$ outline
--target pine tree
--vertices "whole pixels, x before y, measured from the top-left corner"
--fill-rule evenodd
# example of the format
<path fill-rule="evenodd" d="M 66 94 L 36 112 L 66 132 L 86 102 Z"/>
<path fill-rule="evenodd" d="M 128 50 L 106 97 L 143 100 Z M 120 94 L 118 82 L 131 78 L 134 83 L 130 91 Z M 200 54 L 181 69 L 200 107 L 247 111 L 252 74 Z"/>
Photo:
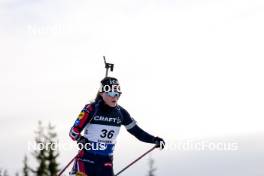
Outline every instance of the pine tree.
<path fill-rule="evenodd" d="M 58 151 L 55 149 L 57 149 L 56 146 L 58 144 L 57 137 L 57 133 L 53 130 L 55 130 L 55 126 L 53 126 L 49 123 L 47 130 L 47 137 L 46 135 L 48 146 L 48 154 L 47 158 L 48 162 L 48 171 L 50 176 L 56 176 L 59 170 L 58 167 L 59 163 L 58 165 L 57 159 L 59 155 Z"/>
<path fill-rule="evenodd" d="M 28 164 L 28 159 L 26 155 L 24 158 L 23 164 L 24 162 L 23 172 L 23 176 L 29 176 L 29 169 L 30 171 Z"/>
<path fill-rule="evenodd" d="M 4 169 L 0 168 L 0 176 L 9 176 L 8 171 Z"/>
<path fill-rule="evenodd" d="M 37 131 L 34 133 L 36 134 L 35 141 L 38 147 L 34 152 L 33 154 L 38 163 L 38 167 L 34 170 L 27 166 L 28 170 L 29 170 L 38 176 L 56 176 L 58 171 L 59 171 L 58 167 L 59 165 L 57 161 L 58 155 L 59 157 L 59 152 L 55 149 L 57 149 L 56 146 L 58 142 L 57 139 L 57 134 L 55 131 L 55 126 L 51 126 L 50 122 L 48 126 L 44 128 L 41 121 L 39 121 Z M 25 175 L 23 176 L 29 176 L 27 175 L 23 174 Z M 26 168 L 25 165 L 24 168 Z"/>
<path fill-rule="evenodd" d="M 5 170 L 4 169 L 3 176 L 9 176 L 8 172 L 9 171 Z"/>
<path fill-rule="evenodd" d="M 149 156 L 149 161 L 148 162 L 149 166 L 149 170 L 147 176 L 155 176 L 154 173 L 154 172 L 158 169 L 154 168 L 154 161 L 151 156 L 150 158 Z"/>
<path fill-rule="evenodd" d="M 39 164 L 37 168 L 34 172 L 37 176 L 48 176 L 48 168 L 46 158 L 47 158 L 46 154 L 47 152 L 46 147 L 47 143 L 44 132 L 44 128 L 41 121 L 39 121 L 38 126 L 38 128 L 36 132 L 35 143 L 36 141 L 37 146 L 39 146 L 39 150 L 35 150 L 33 155 L 34 155 L 36 159 Z"/>

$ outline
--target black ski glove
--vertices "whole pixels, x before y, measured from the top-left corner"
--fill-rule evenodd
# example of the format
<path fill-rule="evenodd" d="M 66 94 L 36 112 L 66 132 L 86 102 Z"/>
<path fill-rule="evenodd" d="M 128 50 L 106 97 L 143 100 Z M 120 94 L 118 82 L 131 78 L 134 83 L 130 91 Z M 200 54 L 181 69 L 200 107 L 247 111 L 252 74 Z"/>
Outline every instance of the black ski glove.
<path fill-rule="evenodd" d="M 155 145 L 156 143 L 156 148 L 158 148 L 163 149 L 165 146 L 165 142 L 162 138 L 158 137 L 155 137 L 154 140 Z"/>
<path fill-rule="evenodd" d="M 88 139 L 83 136 L 80 136 L 77 140 L 78 147 L 80 150 L 85 149 L 87 149 L 91 147 L 91 144 Z"/>

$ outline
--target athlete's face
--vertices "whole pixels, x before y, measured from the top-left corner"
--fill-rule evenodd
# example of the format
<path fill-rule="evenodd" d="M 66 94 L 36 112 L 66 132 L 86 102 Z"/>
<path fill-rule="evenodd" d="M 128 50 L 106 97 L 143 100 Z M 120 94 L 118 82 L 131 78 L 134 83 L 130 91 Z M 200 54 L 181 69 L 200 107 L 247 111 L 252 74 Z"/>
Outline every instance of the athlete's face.
<path fill-rule="evenodd" d="M 111 93 L 113 92 L 106 93 L 108 92 L 102 92 L 104 93 L 100 93 L 100 94 L 102 97 L 104 101 L 108 106 L 112 107 L 116 107 L 117 105 L 118 100 L 120 96 L 115 96 L 115 92 Z"/>

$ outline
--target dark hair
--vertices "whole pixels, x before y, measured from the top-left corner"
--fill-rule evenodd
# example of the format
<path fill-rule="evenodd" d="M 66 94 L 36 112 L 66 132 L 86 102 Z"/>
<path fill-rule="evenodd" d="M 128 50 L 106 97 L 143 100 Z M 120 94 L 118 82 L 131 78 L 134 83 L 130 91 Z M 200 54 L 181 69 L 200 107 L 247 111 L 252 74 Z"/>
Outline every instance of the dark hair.
<path fill-rule="evenodd" d="M 94 101 L 97 102 L 101 100 L 103 101 L 103 100 L 102 96 L 101 96 L 99 91 L 98 90 L 96 97 Z"/>
<path fill-rule="evenodd" d="M 100 81 L 101 85 L 102 86 L 115 84 L 119 84 L 118 81 L 118 79 L 113 77 L 106 77 Z M 103 99 L 101 95 L 100 96 L 100 91 L 98 91 L 95 99 L 95 102 L 97 102 L 101 100 L 103 101 Z"/>

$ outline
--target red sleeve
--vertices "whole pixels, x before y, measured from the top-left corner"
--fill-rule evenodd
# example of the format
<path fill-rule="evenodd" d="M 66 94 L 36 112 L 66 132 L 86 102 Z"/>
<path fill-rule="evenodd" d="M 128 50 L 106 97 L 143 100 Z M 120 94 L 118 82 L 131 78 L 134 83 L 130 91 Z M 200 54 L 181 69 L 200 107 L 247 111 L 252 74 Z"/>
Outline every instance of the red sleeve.
<path fill-rule="evenodd" d="M 79 115 L 74 124 L 69 133 L 69 135 L 72 139 L 73 140 L 78 140 L 79 136 L 80 138 L 81 133 L 85 126 L 90 120 L 91 119 L 91 115 L 90 115 L 93 109 L 91 104 L 87 104 L 82 110 Z"/>

